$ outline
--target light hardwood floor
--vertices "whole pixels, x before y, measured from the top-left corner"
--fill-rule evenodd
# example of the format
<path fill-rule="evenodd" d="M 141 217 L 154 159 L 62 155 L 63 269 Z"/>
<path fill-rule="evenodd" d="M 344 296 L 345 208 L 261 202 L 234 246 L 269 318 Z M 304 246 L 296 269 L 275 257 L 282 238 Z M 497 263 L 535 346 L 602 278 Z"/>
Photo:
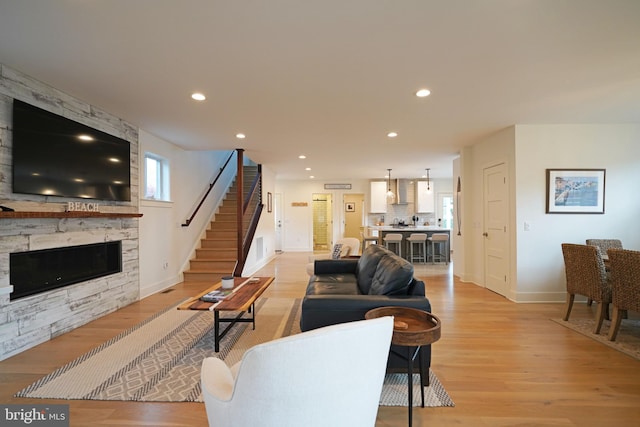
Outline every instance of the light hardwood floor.
<path fill-rule="evenodd" d="M 563 304 L 515 304 L 487 290 L 452 278 L 450 266 L 417 265 L 415 274 L 426 281 L 428 295 L 434 311 L 443 321 L 442 339 L 433 345 L 432 368 L 456 404 L 453 408 L 415 408 L 413 426 L 635 426 L 640 425 L 640 362 L 548 320 L 562 316 Z M 14 393 L 48 373 L 170 304 L 175 303 L 208 287 L 208 283 L 183 283 L 172 287 L 170 292 L 154 295 L 0 363 L 0 403 L 70 403 L 71 426 L 206 426 L 204 404 L 192 403 L 154 403 L 95 401 L 66 401 L 13 398 Z M 255 275 L 272 275 L 277 278 L 264 295 L 270 297 L 299 297 L 303 295 L 307 279 L 305 268 L 308 253 L 284 253 Z M 380 407 L 376 426 L 407 426 L 406 408 Z M 572 316 L 593 316 L 596 308 L 579 303 L 574 305 Z"/>

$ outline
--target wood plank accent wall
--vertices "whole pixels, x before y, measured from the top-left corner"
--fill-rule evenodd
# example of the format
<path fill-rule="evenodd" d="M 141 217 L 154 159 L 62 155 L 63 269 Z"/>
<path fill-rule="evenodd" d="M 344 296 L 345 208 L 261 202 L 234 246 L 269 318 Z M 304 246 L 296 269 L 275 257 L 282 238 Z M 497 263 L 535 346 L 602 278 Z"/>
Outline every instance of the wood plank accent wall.
<path fill-rule="evenodd" d="M 11 206 L 17 212 L 0 217 L 0 360 L 4 359 L 107 314 L 138 300 L 140 283 L 139 279 L 138 198 L 139 189 L 138 156 L 138 128 L 123 120 L 8 67 L 0 64 L 0 205 Z M 117 202 L 99 201 L 101 211 L 116 215 L 62 215 L 68 202 L 77 199 L 31 195 L 13 194 L 11 188 L 12 102 L 14 98 L 21 100 L 129 141 L 131 145 L 131 202 Z M 123 256 L 123 272 L 73 285 L 10 302 L 9 256 L 11 252 L 43 249 L 118 240 L 122 240 Z"/>

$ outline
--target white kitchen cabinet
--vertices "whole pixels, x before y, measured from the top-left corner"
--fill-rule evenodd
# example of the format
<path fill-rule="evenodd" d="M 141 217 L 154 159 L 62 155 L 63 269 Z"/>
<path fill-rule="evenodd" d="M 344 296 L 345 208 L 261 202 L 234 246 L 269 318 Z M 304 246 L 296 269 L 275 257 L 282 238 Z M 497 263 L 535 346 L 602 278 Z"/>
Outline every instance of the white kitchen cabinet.
<path fill-rule="evenodd" d="M 435 192 L 434 185 L 433 181 L 429 182 L 429 190 L 427 190 L 427 181 L 416 181 L 416 191 L 415 195 L 416 213 L 431 213 L 435 212 Z"/>
<path fill-rule="evenodd" d="M 387 200 L 386 202 L 387 183 L 384 181 L 371 181 L 370 190 L 370 195 L 369 199 L 370 201 L 370 213 L 387 213 Z"/>

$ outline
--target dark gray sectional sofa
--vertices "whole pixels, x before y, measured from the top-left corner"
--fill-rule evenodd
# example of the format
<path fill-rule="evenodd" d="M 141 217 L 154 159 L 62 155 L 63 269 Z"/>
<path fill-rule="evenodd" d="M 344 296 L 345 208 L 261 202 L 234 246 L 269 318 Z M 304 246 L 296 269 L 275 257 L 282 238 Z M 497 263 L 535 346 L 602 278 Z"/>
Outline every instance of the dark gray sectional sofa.
<path fill-rule="evenodd" d="M 414 308 L 430 312 L 431 306 L 425 295 L 425 283 L 413 277 L 413 265 L 382 246 L 376 245 L 368 245 L 359 259 L 335 259 L 315 261 L 315 274 L 310 277 L 305 296 L 302 303 L 301 320 L 301 330 L 306 331 L 329 325 L 364 319 L 366 312 L 374 308 L 386 306 L 401 306 Z M 407 355 L 407 348 L 392 345 L 387 369 L 392 372 L 406 372 L 407 362 L 396 354 Z M 424 385 L 428 385 L 428 369 L 430 365 L 431 347 L 426 345 L 422 350 L 423 367 L 425 374 Z M 417 358 L 414 364 L 416 374 L 419 366 Z"/>

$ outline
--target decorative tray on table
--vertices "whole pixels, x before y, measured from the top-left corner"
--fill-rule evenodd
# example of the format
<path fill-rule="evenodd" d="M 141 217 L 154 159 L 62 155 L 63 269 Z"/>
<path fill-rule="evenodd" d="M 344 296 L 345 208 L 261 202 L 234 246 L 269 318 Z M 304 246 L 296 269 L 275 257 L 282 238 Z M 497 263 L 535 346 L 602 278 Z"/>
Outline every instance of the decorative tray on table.
<path fill-rule="evenodd" d="M 365 318 L 370 319 L 387 316 L 394 316 L 394 326 L 392 342 L 397 345 L 414 346 L 419 346 L 431 344 L 439 339 L 441 335 L 441 322 L 439 318 L 431 313 L 425 311 L 407 307 L 399 307 L 392 306 L 373 309 L 366 313 Z"/>

